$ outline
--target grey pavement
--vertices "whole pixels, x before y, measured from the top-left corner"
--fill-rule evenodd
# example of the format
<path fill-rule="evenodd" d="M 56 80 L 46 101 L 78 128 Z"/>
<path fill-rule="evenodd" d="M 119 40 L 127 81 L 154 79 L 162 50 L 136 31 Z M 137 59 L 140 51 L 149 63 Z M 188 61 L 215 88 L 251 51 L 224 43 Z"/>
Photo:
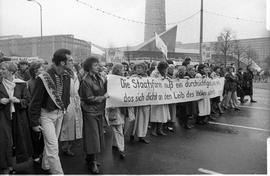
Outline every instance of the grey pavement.
<path fill-rule="evenodd" d="M 230 110 L 217 119 L 216 123 L 222 124 L 210 124 L 202 126 L 196 126 L 190 130 L 186 130 L 178 125 L 175 133 L 168 133 L 168 136 L 148 137 L 150 144 L 132 143 L 129 142 L 129 135 L 126 135 L 126 151 L 127 155 L 125 159 L 121 160 L 117 152 L 112 151 L 111 147 L 112 135 L 111 130 L 107 130 L 106 136 L 106 144 L 104 152 L 98 157 L 101 164 L 100 168 L 103 174 L 204 174 L 201 170 L 225 174 L 266 174 L 267 170 L 266 145 L 266 140 L 270 135 L 270 90 L 260 89 L 254 89 L 254 97 L 258 102 L 252 104 L 248 102 L 241 106 L 241 111 Z M 84 155 L 82 145 L 82 141 L 77 141 L 73 149 L 77 156 L 71 157 L 65 156 L 60 153 L 60 156 L 65 174 L 90 174 L 84 159 Z M 15 166 L 17 170 L 20 174 L 28 173 L 32 174 L 37 173 L 42 173 L 39 166 L 33 166 L 32 161 Z M 236 126 L 227 126 L 226 124 L 231 125 Z"/>

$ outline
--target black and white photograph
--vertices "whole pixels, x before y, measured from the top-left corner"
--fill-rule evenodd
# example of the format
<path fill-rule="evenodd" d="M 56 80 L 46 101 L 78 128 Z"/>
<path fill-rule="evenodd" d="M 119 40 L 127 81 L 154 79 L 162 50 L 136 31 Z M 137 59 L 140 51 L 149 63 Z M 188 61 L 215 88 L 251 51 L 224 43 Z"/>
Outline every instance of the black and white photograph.
<path fill-rule="evenodd" d="M 266 175 L 270 173 L 270 0 L 0 0 L 0 175 L 188 175 L 239 175 Z"/>

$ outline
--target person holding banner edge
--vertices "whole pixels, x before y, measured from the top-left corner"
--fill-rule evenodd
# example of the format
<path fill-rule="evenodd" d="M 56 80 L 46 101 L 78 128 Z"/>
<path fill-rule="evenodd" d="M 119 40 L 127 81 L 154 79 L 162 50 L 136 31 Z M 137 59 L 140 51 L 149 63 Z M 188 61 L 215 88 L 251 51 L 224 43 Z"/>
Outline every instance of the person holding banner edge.
<path fill-rule="evenodd" d="M 139 138 L 139 142 L 147 144 L 151 143 L 149 141 L 145 139 L 147 132 L 150 116 L 150 106 L 137 106 L 139 107 L 134 107 L 135 115 L 135 121 L 133 126 L 132 133 L 130 137 L 130 142 L 134 141 L 134 138 L 136 134 Z M 132 77 L 147 77 L 147 73 L 145 64 L 143 63 L 138 63 L 140 64 L 136 64 L 134 68 L 135 70 L 135 74 L 132 75 Z"/>
<path fill-rule="evenodd" d="M 124 118 L 128 117 L 128 108 L 124 107 L 119 107 L 115 108 L 106 108 L 106 114 L 108 117 L 110 127 L 111 126 L 113 133 L 113 138 L 112 149 L 118 150 L 120 155 L 120 159 L 124 159 L 126 155 L 125 152 L 124 130 L 125 121 L 126 119 Z M 112 67 L 112 72 L 111 74 L 120 76 L 124 76 L 126 70 L 123 69 L 125 69 L 123 64 L 117 64 Z"/>
<path fill-rule="evenodd" d="M 90 170 L 94 174 L 99 174 L 99 167 L 98 169 L 99 164 L 97 161 L 97 154 L 101 152 L 104 144 L 103 121 L 105 106 L 105 100 L 109 97 L 107 93 L 106 84 L 101 77 L 98 70 L 99 62 L 98 58 L 94 57 L 90 57 L 85 60 L 83 64 L 83 68 L 85 72 L 85 74 L 80 83 L 79 91 L 79 95 L 81 100 L 81 106 L 83 117 L 83 136 L 84 150 L 86 154 L 86 160 Z"/>

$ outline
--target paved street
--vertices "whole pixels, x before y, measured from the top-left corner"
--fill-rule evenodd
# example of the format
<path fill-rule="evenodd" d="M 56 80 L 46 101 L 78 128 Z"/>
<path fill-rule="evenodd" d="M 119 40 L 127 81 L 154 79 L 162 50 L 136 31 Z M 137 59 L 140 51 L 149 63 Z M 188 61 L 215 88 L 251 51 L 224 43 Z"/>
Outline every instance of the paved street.
<path fill-rule="evenodd" d="M 270 111 L 270 90 L 254 89 L 254 99 L 259 102 L 252 104 L 248 102 L 241 107 L 241 111 L 237 112 L 233 110 L 227 112 L 215 122 L 205 126 L 197 126 L 190 130 L 185 130 L 178 126 L 175 134 L 171 133 L 165 137 L 160 136 L 156 137 L 149 136 L 151 143 L 148 145 L 137 143 L 132 144 L 128 141 L 129 135 L 126 136 L 126 150 L 127 156 L 125 160 L 120 160 L 118 154 L 111 151 L 111 133 L 109 130 L 106 135 L 106 147 L 104 153 L 99 158 L 101 165 L 102 174 L 202 174 L 208 172 L 213 172 L 225 174 L 266 174 L 267 169 L 266 146 L 266 140 L 270 135 L 270 119 L 269 115 Z M 61 155 L 63 169 L 66 174 L 90 174 L 85 163 L 82 147 L 82 142 L 78 141 L 76 145 L 73 149 L 76 153 L 76 157 L 69 157 Z M 32 165 L 32 161 L 18 165 L 16 168 L 19 173 L 28 173 L 41 172 L 39 168 Z"/>

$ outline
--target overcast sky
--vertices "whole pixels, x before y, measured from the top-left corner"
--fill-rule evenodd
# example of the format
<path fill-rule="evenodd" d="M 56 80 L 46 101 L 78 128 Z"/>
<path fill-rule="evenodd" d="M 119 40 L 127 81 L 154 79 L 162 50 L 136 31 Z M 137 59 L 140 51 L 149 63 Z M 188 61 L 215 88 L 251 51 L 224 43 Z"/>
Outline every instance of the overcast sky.
<path fill-rule="evenodd" d="M 111 47 L 133 45 L 143 42 L 144 36 L 144 25 L 125 21 L 106 15 L 77 2 L 76 0 L 37 0 L 42 4 L 43 10 L 43 35 L 66 34 L 72 34 L 77 38 L 93 42 L 105 47 Z M 258 23 L 232 19 L 206 13 L 204 15 L 204 41 L 214 41 L 222 29 L 229 27 L 233 30 L 238 38 L 249 38 L 270 36 L 269 31 L 266 30 L 266 0 L 204 0 L 204 9 L 210 11 L 220 14 L 258 21 L 263 21 L 263 23 Z M 39 6 L 33 2 L 25 0 L 0 0 L 0 35 L 13 35 L 18 34 L 27 37 L 40 35 Z M 144 21 L 145 7 L 145 0 L 81 0 L 96 7 L 120 16 L 140 21 Z M 200 0 L 166 0 L 166 17 L 167 23 L 179 21 L 187 17 L 200 10 Z M 186 43 L 199 41 L 199 14 L 194 17 L 178 25 L 177 40 Z M 167 29 L 173 26 L 168 25 Z"/>

